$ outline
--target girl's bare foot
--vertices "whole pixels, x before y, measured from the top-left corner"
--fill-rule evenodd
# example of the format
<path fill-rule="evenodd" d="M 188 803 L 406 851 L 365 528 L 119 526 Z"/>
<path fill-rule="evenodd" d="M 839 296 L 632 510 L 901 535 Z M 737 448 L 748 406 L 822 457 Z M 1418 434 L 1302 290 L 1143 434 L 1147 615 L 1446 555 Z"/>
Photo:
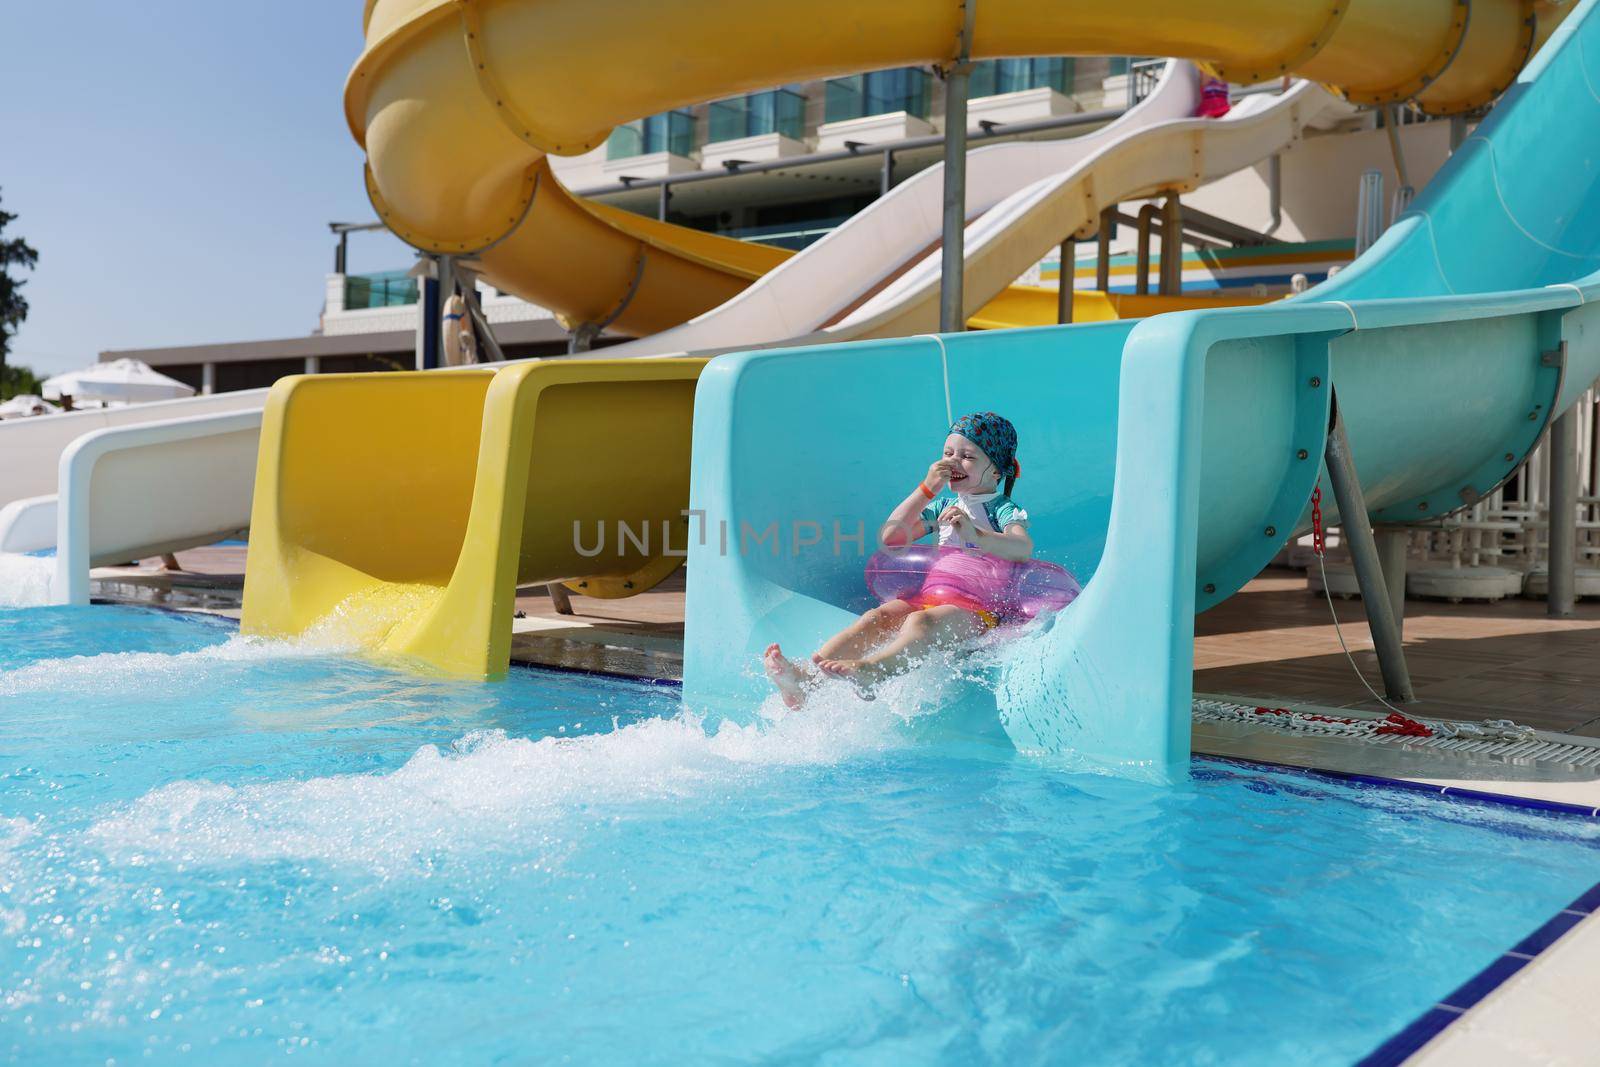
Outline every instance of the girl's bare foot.
<path fill-rule="evenodd" d="M 841 678 L 851 683 L 861 698 L 868 700 L 874 699 L 873 687 L 879 679 L 880 672 L 874 664 L 860 659 L 830 659 L 819 661 L 817 665 L 820 670 L 832 676 Z"/>
<path fill-rule="evenodd" d="M 773 643 L 766 650 L 762 658 L 767 675 L 777 689 L 785 705 L 793 711 L 802 707 L 806 699 L 805 686 L 806 678 L 796 666 L 782 654 L 779 644 Z"/>

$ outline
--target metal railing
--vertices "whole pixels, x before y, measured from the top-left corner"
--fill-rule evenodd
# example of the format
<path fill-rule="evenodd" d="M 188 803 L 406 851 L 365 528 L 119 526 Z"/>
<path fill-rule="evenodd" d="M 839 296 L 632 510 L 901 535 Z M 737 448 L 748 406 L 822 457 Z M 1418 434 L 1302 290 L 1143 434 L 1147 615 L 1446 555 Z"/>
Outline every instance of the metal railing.
<path fill-rule="evenodd" d="M 1128 102 L 1127 106 L 1131 108 L 1144 99 L 1153 91 L 1167 63 L 1166 59 L 1140 59 L 1130 61 L 1127 77 Z"/>

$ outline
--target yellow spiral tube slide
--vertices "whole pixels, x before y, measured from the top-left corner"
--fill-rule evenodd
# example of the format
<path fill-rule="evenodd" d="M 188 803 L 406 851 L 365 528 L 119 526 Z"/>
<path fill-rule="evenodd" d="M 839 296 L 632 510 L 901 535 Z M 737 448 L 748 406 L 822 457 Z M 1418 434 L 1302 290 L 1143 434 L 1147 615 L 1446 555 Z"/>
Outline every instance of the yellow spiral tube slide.
<path fill-rule="evenodd" d="M 959 55 L 962 0 L 810 0 L 802 6 L 742 0 L 368 0 L 365 49 L 345 84 L 345 111 L 352 132 L 368 153 L 368 189 L 381 217 L 402 238 L 426 251 L 477 256 L 493 284 L 580 322 L 616 317 L 612 328 L 635 336 L 656 332 L 714 308 L 788 254 L 659 222 L 574 197 L 560 186 L 544 157 L 582 153 L 601 145 L 615 125 L 668 109 L 784 83 L 914 64 L 948 64 Z M 1040 4 L 1033 0 L 966 0 L 976 5 L 971 57 L 1144 54 L 1193 58 L 1233 81 L 1252 82 L 1293 75 L 1322 82 L 1356 104 L 1414 101 L 1433 114 L 1456 113 L 1486 104 L 1505 88 L 1569 5 L 1520 0 L 1227 0 L 1206 4 L 1175 0 Z"/>

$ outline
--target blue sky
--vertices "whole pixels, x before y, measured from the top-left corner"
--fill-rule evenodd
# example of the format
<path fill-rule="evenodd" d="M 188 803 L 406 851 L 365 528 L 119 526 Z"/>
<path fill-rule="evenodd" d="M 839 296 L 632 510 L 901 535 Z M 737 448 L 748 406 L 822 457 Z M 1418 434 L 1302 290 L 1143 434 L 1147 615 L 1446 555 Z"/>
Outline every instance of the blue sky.
<path fill-rule="evenodd" d="M 7 103 L 0 111 L 0 206 L 19 216 L 6 235 L 25 237 L 41 255 L 24 291 L 31 313 L 13 342 L 11 360 L 51 372 L 91 363 L 100 350 L 307 335 L 315 328 L 335 243 L 325 223 L 373 219 L 361 180 L 362 155 L 342 120 L 341 85 L 361 46 L 361 0 L 239 0 L 203 5 L 187 0 L 94 0 L 69 4 L 24 4 L 5 0 L 0 7 Z M 409 250 L 385 233 L 351 236 L 351 270 L 390 269 L 410 264 Z"/>

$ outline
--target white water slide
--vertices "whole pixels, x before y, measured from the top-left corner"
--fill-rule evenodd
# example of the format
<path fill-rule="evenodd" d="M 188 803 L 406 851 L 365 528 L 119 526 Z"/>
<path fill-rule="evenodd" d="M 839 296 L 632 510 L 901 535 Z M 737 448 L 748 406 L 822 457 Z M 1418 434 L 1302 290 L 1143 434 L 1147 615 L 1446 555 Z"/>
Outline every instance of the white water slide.
<path fill-rule="evenodd" d="M 1267 158 L 1293 144 L 1304 128 L 1348 115 L 1348 108 L 1314 85 L 1303 83 L 1280 95 L 1252 94 L 1223 119 L 1195 119 L 1198 79 L 1190 63 L 1173 61 L 1148 97 L 1100 131 L 1065 140 L 1009 142 L 973 150 L 967 164 L 965 271 L 966 313 L 974 313 L 1052 249 L 1063 236 L 1094 228 L 1101 208 L 1171 190 L 1187 191 Z M 603 358 L 665 355 L 920 333 L 936 329 L 942 216 L 942 165 L 920 172 L 720 306 L 681 326 L 594 353 Z M 205 445 L 195 437 L 195 416 L 263 409 L 266 390 L 0 423 L 0 545 L 19 543 L 20 527 L 8 536 L 7 516 L 36 530 L 49 496 L 63 487 L 61 458 L 79 438 L 96 433 L 95 456 L 116 456 L 124 429 L 128 447 L 118 469 L 169 463 L 176 451 L 151 446 L 162 435 L 151 424 L 170 425 L 185 454 L 203 455 Z M 246 527 L 254 466 L 234 447 L 239 429 L 219 419 L 216 432 L 233 436 L 225 453 L 239 458 L 182 472 L 156 466 L 136 478 L 145 495 L 112 494 L 92 507 L 160 511 L 164 550 L 209 543 L 218 532 L 218 498 L 241 501 L 236 527 Z M 100 545 L 98 533 L 143 520 L 138 516 L 94 515 L 94 544 L 75 547 L 74 557 L 98 560 L 127 546 Z M 62 517 L 81 506 L 57 509 Z M 28 508 L 6 507 L 26 499 Z"/>

